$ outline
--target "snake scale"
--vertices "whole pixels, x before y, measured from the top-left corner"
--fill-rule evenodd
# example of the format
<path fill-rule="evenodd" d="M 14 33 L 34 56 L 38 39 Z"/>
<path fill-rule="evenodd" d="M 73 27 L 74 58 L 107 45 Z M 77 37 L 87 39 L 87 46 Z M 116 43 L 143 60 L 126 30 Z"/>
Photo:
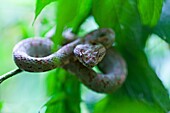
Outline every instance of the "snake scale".
<path fill-rule="evenodd" d="M 108 93 L 113 91 L 122 85 L 126 78 L 127 73 L 126 66 L 124 59 L 112 48 L 112 44 L 113 44 L 115 39 L 115 35 L 112 29 L 106 28 L 100 28 L 89 33 L 83 37 L 75 40 L 69 43 L 64 45 L 56 52 L 52 53 L 53 42 L 48 38 L 34 37 L 36 38 L 29 38 L 21 41 L 15 46 L 13 50 L 13 54 L 14 60 L 17 66 L 22 70 L 30 72 L 42 72 L 54 69 L 58 67 L 61 67 L 75 74 L 79 78 L 81 82 L 89 88 L 97 92 L 104 93 Z M 103 73 L 97 73 L 91 68 L 97 65 Z"/>

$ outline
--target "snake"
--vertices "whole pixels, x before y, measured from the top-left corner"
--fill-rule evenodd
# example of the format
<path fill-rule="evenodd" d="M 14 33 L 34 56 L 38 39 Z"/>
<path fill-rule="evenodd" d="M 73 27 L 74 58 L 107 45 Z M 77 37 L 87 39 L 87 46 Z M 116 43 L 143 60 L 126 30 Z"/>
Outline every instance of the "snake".
<path fill-rule="evenodd" d="M 13 50 L 13 56 L 15 64 L 22 70 L 30 72 L 43 72 L 51 70 L 56 68 L 61 67 L 69 71 L 77 76 L 83 84 L 94 91 L 102 93 L 106 93 L 111 92 L 120 87 L 125 80 L 127 74 L 126 65 L 124 59 L 117 53 L 113 50 L 110 50 L 115 40 L 115 35 L 113 30 L 109 28 L 99 28 L 89 33 L 84 36 L 62 46 L 58 51 L 54 52 L 52 51 L 53 43 L 50 38 L 44 38 L 40 37 L 28 38 L 19 42 L 15 46 Z M 92 67 L 97 65 L 103 73 L 103 74 L 93 71 Z"/>

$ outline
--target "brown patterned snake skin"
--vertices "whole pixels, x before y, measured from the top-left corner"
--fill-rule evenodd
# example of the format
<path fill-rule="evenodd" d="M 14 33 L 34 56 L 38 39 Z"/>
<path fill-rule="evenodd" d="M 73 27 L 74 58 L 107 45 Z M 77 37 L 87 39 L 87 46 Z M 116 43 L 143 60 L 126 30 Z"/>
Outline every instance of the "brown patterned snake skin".
<path fill-rule="evenodd" d="M 32 72 L 42 72 L 54 69 L 58 67 L 62 67 L 67 70 L 75 74 L 80 80 L 84 84 L 91 89 L 97 92 L 104 93 L 108 93 L 113 91 L 122 85 L 126 77 L 127 73 L 125 61 L 123 59 L 116 51 L 112 49 L 112 44 L 114 43 L 115 37 L 113 30 L 108 28 L 102 28 L 93 31 L 81 38 L 79 38 L 61 47 L 58 51 L 53 53 L 51 52 L 53 44 L 53 42 L 48 38 L 43 39 L 38 37 L 36 38 L 29 38 L 22 41 L 17 44 L 16 45 L 13 50 L 13 54 L 14 60 L 17 66 L 22 70 Z M 90 68 L 97 65 L 100 69 L 104 74 L 98 74 Z"/>

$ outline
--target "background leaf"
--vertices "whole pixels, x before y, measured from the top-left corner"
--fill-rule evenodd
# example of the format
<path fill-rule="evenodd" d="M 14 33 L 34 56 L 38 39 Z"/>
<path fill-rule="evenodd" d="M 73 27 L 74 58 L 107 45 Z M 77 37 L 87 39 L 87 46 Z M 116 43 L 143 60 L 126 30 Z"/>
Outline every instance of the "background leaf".
<path fill-rule="evenodd" d="M 79 82 L 76 77 L 70 74 L 64 70 L 60 68 L 57 69 L 57 70 L 50 73 L 47 80 L 48 84 L 48 95 L 51 96 L 51 97 L 44 106 L 48 107 L 47 108 L 45 113 L 67 113 L 65 112 L 72 113 L 80 113 L 80 86 Z M 73 103 L 74 101 L 74 105 Z"/>
<path fill-rule="evenodd" d="M 146 56 L 143 51 L 137 50 L 139 51 L 135 51 L 131 47 L 129 51 L 128 49 L 125 57 L 128 65 L 128 76 L 125 86 L 127 90 L 127 94 L 134 98 L 135 97 L 138 99 L 146 101 L 160 107 L 164 112 L 166 112 L 170 110 L 170 102 L 168 93 L 164 86 L 155 73 L 151 68 L 148 63 Z"/>
<path fill-rule="evenodd" d="M 127 63 L 128 69 L 128 76 L 126 82 L 124 86 L 127 91 L 126 93 L 127 97 L 135 98 L 138 100 L 142 100 L 150 103 L 155 105 L 153 106 L 158 106 L 162 109 L 160 110 L 166 112 L 170 109 L 170 102 L 167 90 L 166 90 L 157 76 L 154 72 L 149 65 L 145 54 L 143 50 L 143 48 L 145 45 L 146 40 L 152 31 L 148 28 L 144 27 L 141 21 L 140 22 L 140 17 L 137 9 L 137 5 L 135 1 L 136 0 L 104 0 L 106 1 L 98 0 L 94 0 L 93 5 L 93 14 L 96 21 L 99 25 L 101 27 L 110 27 L 114 29 L 116 33 L 116 42 L 118 46 L 117 47 L 124 57 Z M 110 102 L 115 100 L 110 99 Z M 108 15 L 110 15 L 109 19 L 108 20 Z M 98 107 L 95 109 L 99 109 Z"/>
<path fill-rule="evenodd" d="M 142 22 L 143 24 L 148 26 L 152 27 L 156 25 L 160 17 L 161 11 L 162 10 L 163 0 L 138 0 L 138 8 Z"/>
<path fill-rule="evenodd" d="M 74 33 L 76 34 L 77 33 L 80 26 L 88 16 L 91 10 L 91 0 L 61 0 L 58 2 L 57 15 L 56 21 L 57 25 L 57 28 L 55 38 L 54 36 L 52 40 L 54 41 L 55 45 L 54 49 L 55 47 L 56 49 L 58 44 L 59 45 L 61 44 L 63 40 L 62 35 L 62 31 L 63 33 L 64 28 L 70 27 L 72 28 Z"/>
<path fill-rule="evenodd" d="M 78 31 L 78 29 L 87 18 L 90 14 L 91 13 L 92 1 L 93 0 L 81 0 L 80 4 L 79 5 L 79 9 L 72 23 L 71 23 L 73 30 L 74 33 L 77 33 Z"/>
<path fill-rule="evenodd" d="M 149 103 L 139 100 L 137 100 L 133 98 L 129 98 L 129 96 L 125 94 L 127 93 L 127 92 L 123 90 L 118 90 L 120 91 L 117 91 L 113 94 L 108 96 L 101 101 L 96 104 L 95 108 L 94 113 L 162 113 L 164 112 L 157 107 L 157 106 L 149 104 Z M 111 101 L 112 100 L 114 101 Z"/>
<path fill-rule="evenodd" d="M 36 0 L 36 6 L 35 13 L 34 22 L 36 19 L 43 9 L 43 8 L 52 2 L 57 1 L 55 0 Z"/>
<path fill-rule="evenodd" d="M 149 32 L 150 32 L 150 29 L 148 28 L 144 28 L 140 20 L 140 18 L 139 14 L 137 10 L 137 5 L 135 0 L 124 0 L 126 1 L 120 0 L 105 0 L 107 1 L 98 0 L 98 2 L 95 0 L 93 0 L 93 15 L 96 21 L 100 26 L 101 27 L 110 27 L 114 29 L 116 33 L 116 39 L 118 43 L 120 41 L 119 45 L 120 44 L 124 44 L 135 45 L 140 48 L 143 48 L 145 45 L 146 40 Z M 108 17 L 109 14 L 109 19 Z M 123 38 L 120 38 L 121 37 Z"/>
<path fill-rule="evenodd" d="M 3 103 L 2 105 L 2 102 L 0 102 L 0 112 L 2 108 Z"/>
<path fill-rule="evenodd" d="M 166 0 L 163 7 L 161 17 L 157 25 L 154 30 L 154 33 L 160 36 L 161 38 L 169 43 L 170 43 L 170 10 L 169 12 L 170 8 L 170 0 Z"/>

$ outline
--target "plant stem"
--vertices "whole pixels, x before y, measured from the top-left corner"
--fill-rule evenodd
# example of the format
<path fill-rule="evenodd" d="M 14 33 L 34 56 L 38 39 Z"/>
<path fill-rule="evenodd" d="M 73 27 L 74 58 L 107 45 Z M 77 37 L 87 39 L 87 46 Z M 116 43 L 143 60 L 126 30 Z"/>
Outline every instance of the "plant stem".
<path fill-rule="evenodd" d="M 20 69 L 15 69 L 11 71 L 4 74 L 0 76 L 0 84 L 7 79 L 17 74 L 22 72 L 22 70 Z"/>

